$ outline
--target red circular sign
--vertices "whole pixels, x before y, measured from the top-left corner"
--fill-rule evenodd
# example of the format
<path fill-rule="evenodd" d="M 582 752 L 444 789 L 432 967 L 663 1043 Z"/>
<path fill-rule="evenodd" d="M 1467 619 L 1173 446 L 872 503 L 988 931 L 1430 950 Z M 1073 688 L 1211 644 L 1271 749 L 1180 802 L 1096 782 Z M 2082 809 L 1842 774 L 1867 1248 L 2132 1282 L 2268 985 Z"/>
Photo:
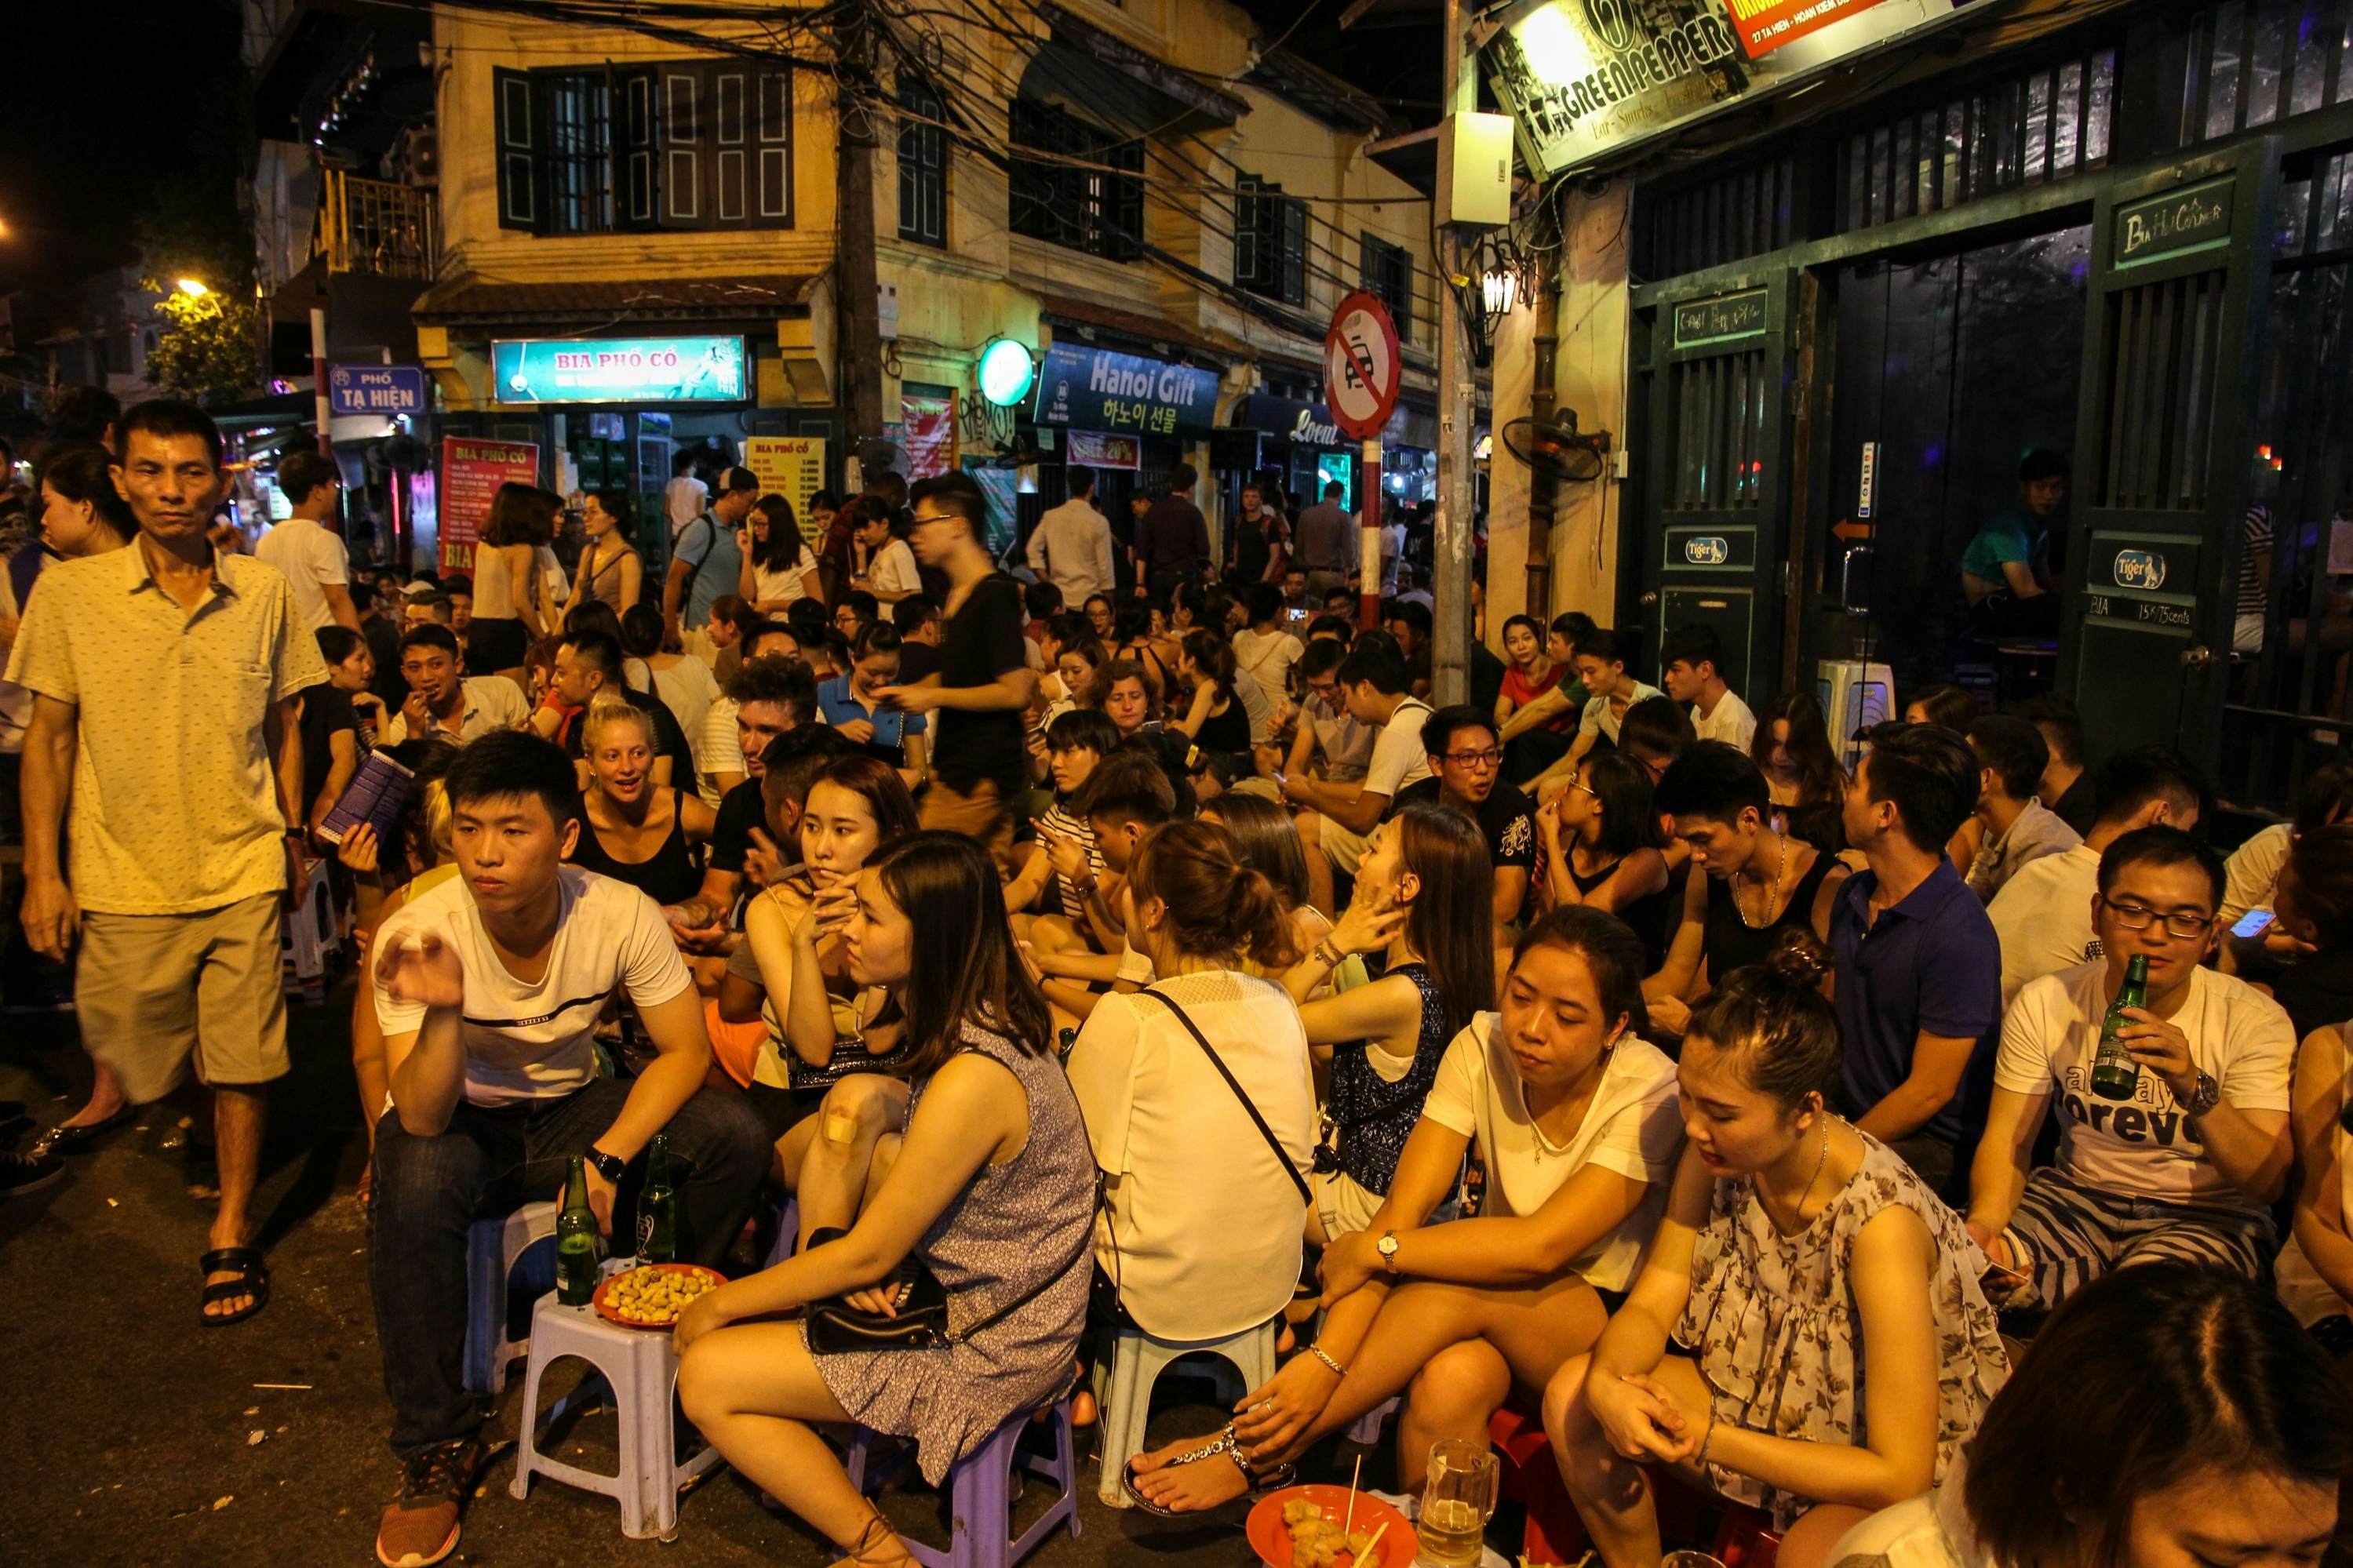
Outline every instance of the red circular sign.
<path fill-rule="evenodd" d="M 1360 441 L 1375 438 L 1391 416 L 1400 389 L 1402 370 L 1399 339 L 1385 302 L 1370 291 L 1359 290 L 1345 298 L 1337 308 L 1325 341 L 1325 402 L 1340 429 Z"/>

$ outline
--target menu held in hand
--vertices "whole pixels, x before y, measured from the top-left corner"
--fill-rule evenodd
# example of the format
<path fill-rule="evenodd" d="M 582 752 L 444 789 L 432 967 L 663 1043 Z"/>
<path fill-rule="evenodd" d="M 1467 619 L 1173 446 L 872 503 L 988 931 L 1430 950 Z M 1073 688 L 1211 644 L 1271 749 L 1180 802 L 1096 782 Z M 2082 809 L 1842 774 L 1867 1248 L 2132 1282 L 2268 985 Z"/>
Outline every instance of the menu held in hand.
<path fill-rule="evenodd" d="M 318 836 L 329 843 L 340 844 L 348 833 L 364 822 L 373 826 L 379 843 L 388 843 L 414 780 L 412 772 L 381 749 L 371 752 L 360 763 L 350 784 L 322 823 Z"/>

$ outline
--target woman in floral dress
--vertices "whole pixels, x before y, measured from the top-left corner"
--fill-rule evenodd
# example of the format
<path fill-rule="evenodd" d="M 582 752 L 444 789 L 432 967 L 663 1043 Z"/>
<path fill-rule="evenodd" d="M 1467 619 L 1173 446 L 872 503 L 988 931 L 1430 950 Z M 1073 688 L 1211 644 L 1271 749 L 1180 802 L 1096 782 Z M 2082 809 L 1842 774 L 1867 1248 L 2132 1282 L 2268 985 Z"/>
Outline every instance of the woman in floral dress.
<path fill-rule="evenodd" d="M 1767 1512 L 1780 1532 L 1779 1568 L 1814 1568 L 1848 1527 L 1939 1480 L 2009 1373 L 1992 1309 L 1977 1283 L 1988 1263 L 1961 1222 L 1887 1147 L 1830 1112 L 1823 1092 L 1839 1076 L 1835 1016 L 1817 989 L 1828 958 L 1806 932 L 1791 931 L 1766 965 L 1736 971 L 1693 1014 L 1678 1073 L 1687 1144 L 1650 1258 L 1590 1355 L 1566 1364 L 1546 1393 L 1546 1425 L 1568 1489 L 1606 1563 L 1657 1563 L 1661 1548 L 1646 1463 L 1671 1466 L 1687 1480 Z"/>

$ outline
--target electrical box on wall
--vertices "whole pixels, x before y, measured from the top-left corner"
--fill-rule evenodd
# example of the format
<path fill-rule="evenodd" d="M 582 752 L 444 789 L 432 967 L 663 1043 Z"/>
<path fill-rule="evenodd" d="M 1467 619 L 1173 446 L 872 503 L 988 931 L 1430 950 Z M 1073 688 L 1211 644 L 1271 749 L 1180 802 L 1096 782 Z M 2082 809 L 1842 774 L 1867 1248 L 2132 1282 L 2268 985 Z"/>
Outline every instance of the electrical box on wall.
<path fill-rule="evenodd" d="M 1439 177 L 1436 195 L 1438 223 L 1444 225 L 1504 226 L 1511 220 L 1511 174 L 1514 148 L 1514 121 L 1507 115 L 1465 111 L 1452 114 L 1439 126 Z"/>
<path fill-rule="evenodd" d="M 896 341 L 899 335 L 899 305 L 898 284 L 894 281 L 878 281 L 878 335 L 881 341 L 888 342 Z"/>

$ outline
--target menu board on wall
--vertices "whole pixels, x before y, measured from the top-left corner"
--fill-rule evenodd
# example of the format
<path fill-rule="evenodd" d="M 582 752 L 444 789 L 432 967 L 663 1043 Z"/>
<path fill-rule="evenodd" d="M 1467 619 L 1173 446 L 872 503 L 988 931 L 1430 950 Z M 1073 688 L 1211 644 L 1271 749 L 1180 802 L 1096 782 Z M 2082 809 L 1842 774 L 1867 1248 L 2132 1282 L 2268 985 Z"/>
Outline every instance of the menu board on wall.
<path fill-rule="evenodd" d="M 439 503 L 439 571 L 467 573 L 472 570 L 474 549 L 498 489 L 505 483 L 538 484 L 538 447 L 534 444 L 448 436 L 443 441 Z"/>
<path fill-rule="evenodd" d="M 810 516 L 810 500 L 825 487 L 826 439 L 818 437 L 749 437 L 744 441 L 744 465 L 759 479 L 763 493 L 783 494 L 792 504 L 801 533 L 813 545 L 819 542 Z"/>

